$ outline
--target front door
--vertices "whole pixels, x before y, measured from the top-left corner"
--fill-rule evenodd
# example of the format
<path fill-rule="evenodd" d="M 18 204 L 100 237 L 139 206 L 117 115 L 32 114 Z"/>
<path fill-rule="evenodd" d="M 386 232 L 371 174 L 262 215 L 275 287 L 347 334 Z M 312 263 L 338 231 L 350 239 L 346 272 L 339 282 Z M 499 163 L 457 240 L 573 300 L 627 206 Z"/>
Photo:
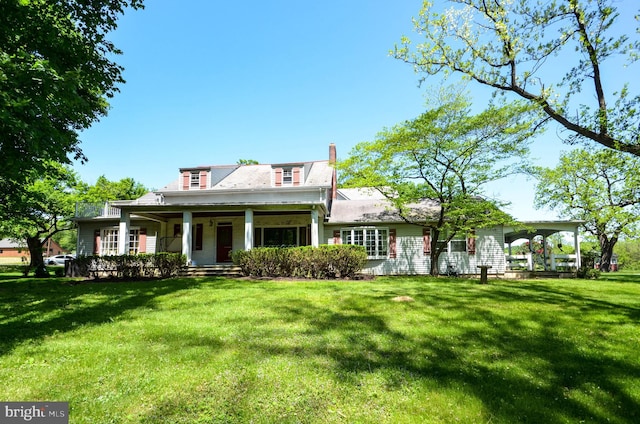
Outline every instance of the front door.
<path fill-rule="evenodd" d="M 230 225 L 217 225 L 217 262 L 231 262 L 232 238 L 232 231 L 233 227 Z"/>

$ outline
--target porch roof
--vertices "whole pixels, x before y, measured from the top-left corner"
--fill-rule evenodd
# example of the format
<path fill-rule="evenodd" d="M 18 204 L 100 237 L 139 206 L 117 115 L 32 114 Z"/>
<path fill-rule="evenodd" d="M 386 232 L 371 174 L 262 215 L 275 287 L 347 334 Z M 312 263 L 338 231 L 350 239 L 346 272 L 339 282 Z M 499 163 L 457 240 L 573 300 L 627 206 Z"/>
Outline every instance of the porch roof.
<path fill-rule="evenodd" d="M 520 239 L 531 239 L 537 236 L 547 237 L 550 235 L 560 232 L 570 232 L 577 233 L 579 226 L 585 223 L 585 221 L 579 220 L 575 220 L 559 221 L 523 221 L 520 226 L 506 226 L 504 229 L 504 233 L 505 243 L 509 244 Z"/>

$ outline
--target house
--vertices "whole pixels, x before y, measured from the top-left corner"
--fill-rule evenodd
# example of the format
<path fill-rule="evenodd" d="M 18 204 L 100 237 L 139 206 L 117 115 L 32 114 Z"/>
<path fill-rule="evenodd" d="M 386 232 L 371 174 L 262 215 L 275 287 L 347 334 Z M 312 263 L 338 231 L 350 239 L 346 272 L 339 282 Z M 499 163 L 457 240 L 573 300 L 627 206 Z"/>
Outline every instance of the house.
<path fill-rule="evenodd" d="M 25 242 L 18 242 L 14 240 L 6 238 L 0 240 L 0 258 L 19 258 L 23 262 L 29 261 L 30 256 L 30 252 Z M 43 257 L 52 256 L 67 253 L 67 251 L 61 247 L 58 243 L 49 238 L 43 247 Z"/>
<path fill-rule="evenodd" d="M 336 146 L 330 144 L 328 160 L 286 163 L 187 167 L 180 169 L 176 179 L 162 189 L 147 194 L 136 200 L 77 205 L 76 220 L 78 227 L 77 255 L 106 255 L 166 252 L 181 252 L 187 257 L 187 265 L 195 266 L 230 263 L 232 251 L 262 246 L 296 246 L 328 244 L 358 244 L 366 246 L 369 261 L 365 271 L 374 274 L 428 274 L 430 267 L 430 232 L 428 228 L 407 223 L 391 210 L 382 197 L 372 190 L 338 189 L 334 164 L 336 160 Z M 504 248 L 505 236 L 503 227 L 477 229 L 475 238 L 460 237 L 450 241 L 440 259 L 440 270 L 452 264 L 461 274 L 477 274 L 479 265 L 490 266 L 493 274 L 504 274 L 506 267 Z M 428 216 L 430 210 L 437 210 L 438 204 L 426 201 L 416 207 Z"/>

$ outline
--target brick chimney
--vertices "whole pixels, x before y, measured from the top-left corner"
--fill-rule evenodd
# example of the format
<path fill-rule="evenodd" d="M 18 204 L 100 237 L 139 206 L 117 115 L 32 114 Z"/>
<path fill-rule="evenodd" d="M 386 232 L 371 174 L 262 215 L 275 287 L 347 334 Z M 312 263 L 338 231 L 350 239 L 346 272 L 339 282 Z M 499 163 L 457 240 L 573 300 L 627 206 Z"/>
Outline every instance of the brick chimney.
<path fill-rule="evenodd" d="M 334 164 L 335 166 L 337 156 L 336 155 L 336 147 L 334 143 L 330 143 L 329 148 L 329 164 L 333 166 Z"/>
<path fill-rule="evenodd" d="M 337 172 L 335 168 L 336 162 L 337 160 L 336 147 L 334 143 L 330 143 L 329 148 L 329 165 L 333 167 L 332 186 L 332 199 L 337 199 Z"/>

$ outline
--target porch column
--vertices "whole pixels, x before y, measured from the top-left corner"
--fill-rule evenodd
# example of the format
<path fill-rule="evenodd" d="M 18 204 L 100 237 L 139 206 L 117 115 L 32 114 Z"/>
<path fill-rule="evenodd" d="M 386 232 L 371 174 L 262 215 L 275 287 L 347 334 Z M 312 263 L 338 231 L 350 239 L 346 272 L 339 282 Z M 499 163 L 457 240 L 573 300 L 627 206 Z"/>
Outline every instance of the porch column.
<path fill-rule="evenodd" d="M 574 243 L 576 258 L 576 269 L 580 269 L 581 267 L 581 254 L 579 240 L 579 228 L 577 225 L 574 230 Z"/>
<path fill-rule="evenodd" d="M 163 220 L 160 224 L 160 232 L 158 236 L 157 235 L 156 250 L 155 254 L 156 253 L 167 251 L 167 222 Z"/>
<path fill-rule="evenodd" d="M 543 268 L 546 272 L 548 270 L 547 261 L 547 250 L 546 237 L 547 236 L 543 235 L 543 240 L 542 244 L 543 248 L 542 247 L 543 253 Z"/>
<path fill-rule="evenodd" d="M 118 238 L 118 254 L 123 255 L 127 254 L 129 239 L 130 213 L 125 211 L 121 212 L 119 227 Z"/>
<path fill-rule="evenodd" d="M 186 263 L 187 265 L 191 264 L 192 257 L 191 256 L 192 234 L 191 228 L 192 226 L 192 212 L 188 211 L 183 211 L 183 223 L 182 246 L 182 254 L 186 256 Z"/>
<path fill-rule="evenodd" d="M 318 216 L 318 212 L 316 209 L 312 209 L 311 212 L 311 244 L 314 248 L 319 246 L 319 241 Z"/>
<path fill-rule="evenodd" d="M 254 242 L 253 238 L 254 234 L 253 225 L 253 209 L 245 209 L 245 226 L 244 243 L 244 247 L 247 251 L 252 249 Z"/>

